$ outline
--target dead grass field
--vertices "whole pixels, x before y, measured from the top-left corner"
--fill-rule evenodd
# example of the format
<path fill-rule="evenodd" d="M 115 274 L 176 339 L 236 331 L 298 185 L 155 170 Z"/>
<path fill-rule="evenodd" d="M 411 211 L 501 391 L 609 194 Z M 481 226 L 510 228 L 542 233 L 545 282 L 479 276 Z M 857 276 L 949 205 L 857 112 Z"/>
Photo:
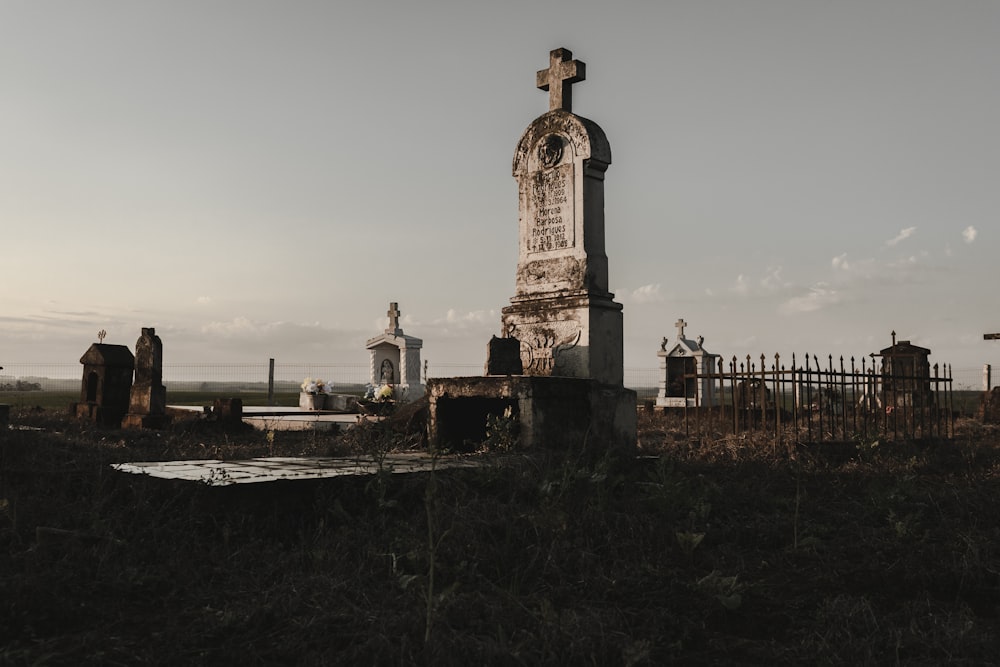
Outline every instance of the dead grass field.
<path fill-rule="evenodd" d="M 206 421 L 179 422 L 164 432 L 128 432 L 90 428 L 46 409 L 14 412 L 11 430 L 0 433 L 0 664 L 39 665 L 600 664 L 997 665 L 1000 642 L 1000 433 L 969 419 L 960 423 L 955 442 L 862 443 L 777 447 L 763 440 L 733 438 L 692 444 L 663 416 L 640 415 L 641 458 L 622 462 L 591 451 L 517 456 L 476 470 L 227 488 L 149 479 L 113 472 L 108 464 L 125 461 L 348 453 L 414 446 L 416 439 L 386 428 L 339 437 L 328 434 L 228 432 Z"/>

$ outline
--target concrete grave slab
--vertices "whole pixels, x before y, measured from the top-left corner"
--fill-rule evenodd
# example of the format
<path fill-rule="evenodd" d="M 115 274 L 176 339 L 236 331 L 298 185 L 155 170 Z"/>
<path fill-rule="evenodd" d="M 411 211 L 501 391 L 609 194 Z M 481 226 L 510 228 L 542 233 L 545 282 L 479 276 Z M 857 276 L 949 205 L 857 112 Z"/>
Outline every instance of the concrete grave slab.
<path fill-rule="evenodd" d="M 283 480 L 311 480 L 347 476 L 374 475 L 379 469 L 369 457 L 265 457 L 239 461 L 193 460 L 158 462 L 138 462 L 115 464 L 110 466 L 117 471 L 163 479 L 192 481 L 215 486 L 262 483 Z M 473 457 L 443 456 L 435 457 L 425 452 L 389 453 L 383 462 L 383 468 L 394 474 L 426 472 L 436 469 L 474 468 L 486 465 L 486 459 Z"/>

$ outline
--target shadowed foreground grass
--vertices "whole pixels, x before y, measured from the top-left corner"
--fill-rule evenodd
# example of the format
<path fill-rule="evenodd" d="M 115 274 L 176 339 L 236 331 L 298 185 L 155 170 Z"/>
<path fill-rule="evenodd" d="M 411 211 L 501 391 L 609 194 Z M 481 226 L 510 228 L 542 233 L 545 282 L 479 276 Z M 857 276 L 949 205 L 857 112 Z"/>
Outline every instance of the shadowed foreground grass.
<path fill-rule="evenodd" d="M 0 432 L 0 664 L 35 664 L 602 664 L 996 664 L 1000 623 L 1000 435 L 969 421 L 957 443 L 828 445 L 811 448 L 776 448 L 765 442 L 719 440 L 691 445 L 663 417 L 641 416 L 641 454 L 657 457 L 620 462 L 593 452 L 502 458 L 480 470 L 219 488 L 114 473 L 109 463 L 131 460 L 343 453 L 412 446 L 414 439 L 386 430 L 342 436 L 294 433 L 225 432 L 206 422 L 182 422 L 163 432 L 98 430 L 36 411 L 15 413 L 13 423 L 42 429 Z"/>

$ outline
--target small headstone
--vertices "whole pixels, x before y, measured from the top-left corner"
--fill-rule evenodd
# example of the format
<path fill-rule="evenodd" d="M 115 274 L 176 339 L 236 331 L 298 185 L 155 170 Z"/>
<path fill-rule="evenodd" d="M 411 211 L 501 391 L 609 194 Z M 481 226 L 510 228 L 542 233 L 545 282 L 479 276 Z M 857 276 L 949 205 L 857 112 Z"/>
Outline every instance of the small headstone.
<path fill-rule="evenodd" d="M 212 414 L 214 419 L 222 424 L 229 426 L 238 425 L 242 425 L 243 409 L 242 398 L 218 398 L 213 401 Z"/>
<path fill-rule="evenodd" d="M 162 343 L 154 328 L 142 328 L 142 334 L 136 343 L 135 364 L 135 376 L 130 395 L 129 412 L 122 421 L 122 426 L 128 428 L 163 428 L 171 419 L 166 413 L 166 389 L 162 384 Z"/>
<path fill-rule="evenodd" d="M 520 341 L 515 338 L 500 338 L 494 335 L 488 344 L 485 375 L 492 376 L 519 375 L 523 374 L 523 367 L 521 358 Z"/>

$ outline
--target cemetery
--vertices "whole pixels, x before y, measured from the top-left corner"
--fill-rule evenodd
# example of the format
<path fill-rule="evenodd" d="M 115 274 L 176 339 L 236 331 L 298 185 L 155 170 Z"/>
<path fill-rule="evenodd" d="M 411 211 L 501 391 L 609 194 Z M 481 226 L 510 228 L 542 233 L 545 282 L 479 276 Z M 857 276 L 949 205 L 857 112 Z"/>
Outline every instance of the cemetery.
<path fill-rule="evenodd" d="M 296 405 L 245 405 L 239 396 L 214 397 L 210 405 L 175 405 L 162 371 L 171 343 L 144 326 L 133 348 L 100 340 L 82 353 L 79 396 L 66 410 L 3 406 L 0 431 L 0 661 L 6 664 L 992 664 L 1000 644 L 1000 524 L 994 511 L 1000 492 L 1000 398 L 983 391 L 978 415 L 958 409 L 949 365 L 932 362 L 932 350 L 898 339 L 865 358 L 837 359 L 807 354 L 738 359 L 689 334 L 683 317 L 669 335 L 650 335 L 650 356 L 658 365 L 654 398 L 642 400 L 624 383 L 623 306 L 610 291 L 604 182 L 613 176 L 610 141 L 599 125 L 573 111 L 572 86 L 586 80 L 585 64 L 560 47 L 536 75 L 536 87 L 548 94 L 548 111 L 530 123 L 516 143 L 512 167 L 518 195 L 518 251 L 513 293 L 483 351 L 483 374 L 452 377 L 424 376 L 423 339 L 402 331 L 400 301 L 389 302 L 386 328 L 364 342 L 369 382 L 363 393 L 338 392 L 332 378 L 304 377 Z"/>

